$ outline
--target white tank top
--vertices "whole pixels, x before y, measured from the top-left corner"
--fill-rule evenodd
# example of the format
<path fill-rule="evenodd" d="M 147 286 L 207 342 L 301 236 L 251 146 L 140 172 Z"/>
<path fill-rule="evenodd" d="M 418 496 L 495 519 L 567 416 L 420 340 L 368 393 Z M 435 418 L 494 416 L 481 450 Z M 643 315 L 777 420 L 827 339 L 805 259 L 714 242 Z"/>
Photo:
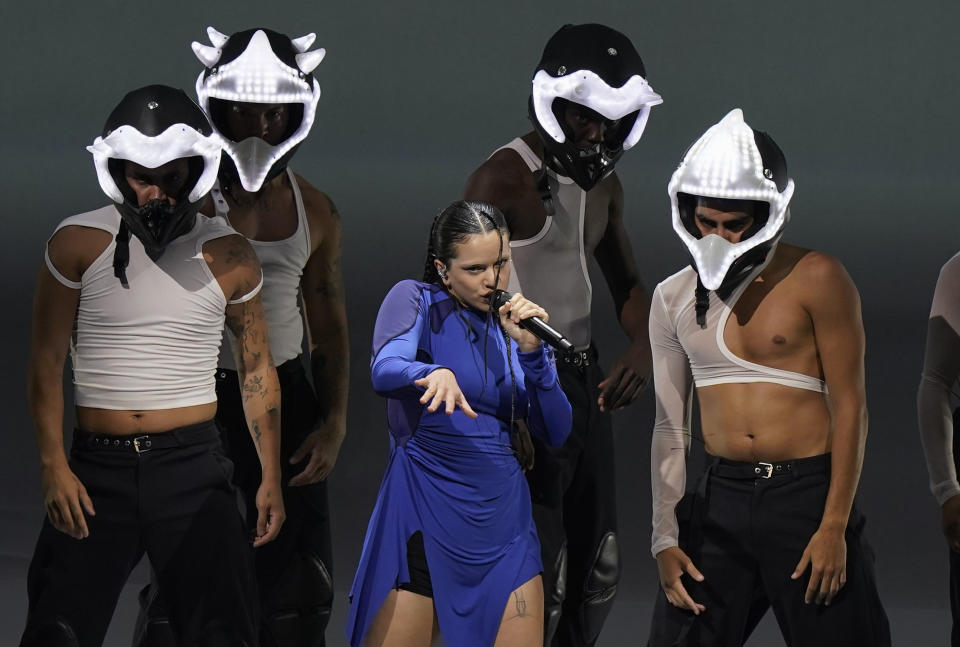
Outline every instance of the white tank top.
<path fill-rule="evenodd" d="M 275 366 L 300 356 L 304 334 L 303 319 L 298 298 L 302 273 L 311 253 L 310 233 L 301 193 L 292 170 L 286 169 L 294 196 L 297 214 L 297 228 L 290 237 L 279 241 L 260 241 L 248 239 L 260 260 L 264 282 L 261 296 L 267 322 L 270 347 Z M 231 349 L 234 343 L 233 334 L 224 328 L 226 340 L 221 350 L 219 367 L 236 370 L 235 361 Z M 212 191 L 217 215 L 223 217 L 224 222 L 229 223 L 227 202 L 223 197 L 218 183 Z"/>
<path fill-rule="evenodd" d="M 194 229 L 170 243 L 157 263 L 149 259 L 138 237 L 131 235 L 129 242 L 130 259 L 126 272 L 129 288 L 124 288 L 113 270 L 114 239 L 83 274 L 80 282 L 69 281 L 54 268 L 47 254 L 47 263 L 56 278 L 69 287 L 80 290 L 75 335 L 70 348 L 77 406 L 116 410 L 161 410 L 215 402 L 214 376 L 227 300 L 202 254 L 202 245 L 210 240 L 235 233 L 220 220 L 197 214 Z M 117 236 L 121 217 L 113 205 L 65 219 L 56 229 L 72 225 L 96 228 Z"/>
<path fill-rule="evenodd" d="M 547 173 L 555 212 L 552 216 L 548 215 L 541 230 L 531 238 L 510 242 L 513 269 L 508 288 L 511 292 L 520 292 L 546 309 L 550 316 L 550 325 L 563 333 L 578 348 L 586 348 L 591 342 L 591 311 L 592 289 L 584 248 L 584 225 L 586 194 L 572 179 L 555 173 L 548 168 Z M 532 173 L 541 169 L 541 160 L 522 139 L 516 138 L 498 150 L 511 149 L 521 156 Z"/>

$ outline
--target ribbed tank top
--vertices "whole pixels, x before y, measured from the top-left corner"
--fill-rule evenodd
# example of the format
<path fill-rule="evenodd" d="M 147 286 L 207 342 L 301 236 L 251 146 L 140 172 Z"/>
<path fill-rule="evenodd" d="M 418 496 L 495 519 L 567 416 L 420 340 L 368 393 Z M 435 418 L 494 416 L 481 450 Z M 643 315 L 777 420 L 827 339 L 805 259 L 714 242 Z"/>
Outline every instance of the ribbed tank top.
<path fill-rule="evenodd" d="M 298 298 L 302 273 L 311 253 L 310 233 L 301 193 L 292 170 L 286 169 L 294 196 L 297 214 L 297 228 L 291 236 L 279 241 L 262 241 L 248 239 L 260 260 L 263 276 L 262 301 L 268 326 L 269 343 L 274 363 L 279 365 L 300 355 L 304 336 L 303 318 Z M 224 328 L 226 343 L 222 346 L 219 367 L 235 370 L 236 366 L 231 348 L 234 342 L 232 333 Z M 214 203 L 217 214 L 229 227 L 228 207 L 217 183 L 213 190 Z"/>
<path fill-rule="evenodd" d="M 82 275 L 80 283 L 66 280 L 46 259 L 55 277 L 64 284 L 81 291 L 71 352 L 76 404 L 80 406 L 116 410 L 161 410 L 215 402 L 214 376 L 227 300 L 201 252 L 206 241 L 236 233 L 220 220 L 197 214 L 193 230 L 169 243 L 158 262 L 151 261 L 136 235 L 129 238 L 130 261 L 126 271 L 129 287 L 125 289 L 113 271 L 114 239 Z M 73 225 L 96 228 L 117 236 L 121 217 L 113 205 L 65 219 L 56 230 Z"/>
<path fill-rule="evenodd" d="M 548 168 L 549 187 L 553 200 L 555 212 L 552 216 L 548 215 L 541 230 L 531 238 L 510 241 L 513 270 L 509 282 L 509 292 L 520 292 L 546 309 L 550 316 L 550 325 L 563 333 L 578 348 L 586 348 L 591 342 L 591 311 L 592 289 L 584 248 L 584 225 L 586 194 L 572 179 L 557 174 Z M 522 139 L 517 138 L 497 150 L 510 149 L 520 154 L 532 173 L 541 169 L 541 160 Z"/>

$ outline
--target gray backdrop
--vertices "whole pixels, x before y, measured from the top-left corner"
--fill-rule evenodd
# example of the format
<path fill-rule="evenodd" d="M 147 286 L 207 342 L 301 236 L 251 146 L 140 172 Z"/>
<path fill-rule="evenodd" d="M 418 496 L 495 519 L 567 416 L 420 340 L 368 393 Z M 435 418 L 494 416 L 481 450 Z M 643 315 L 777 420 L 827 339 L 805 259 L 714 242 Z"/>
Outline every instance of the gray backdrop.
<path fill-rule="evenodd" d="M 898 645 L 945 645 L 948 625 L 945 550 L 919 447 L 914 411 L 926 316 L 938 268 L 957 249 L 956 193 L 950 189 L 958 144 L 953 116 L 958 97 L 954 42 L 960 10 L 949 0 L 760 2 L 754 0 L 699 2 L 488 2 L 348 3 L 227 1 L 147 3 L 107 0 L 89 3 L 38 1 L 0 6 L 2 173 L 5 233 L 0 239 L 7 369 L 0 376 L 7 418 L 0 451 L 0 644 L 11 644 L 20 635 L 25 611 L 24 573 L 41 518 L 38 465 L 24 390 L 32 283 L 46 237 L 61 218 L 105 204 L 87 151 L 110 109 L 128 89 L 158 82 L 191 89 L 200 67 L 189 47 L 210 23 L 225 33 L 262 25 L 296 36 L 313 30 L 329 53 L 316 72 L 323 91 L 314 131 L 294 160 L 295 169 L 333 197 L 343 215 L 345 275 L 352 349 L 349 431 L 331 485 L 338 592 L 329 644 L 341 644 L 345 598 L 386 456 L 382 402 L 368 388 L 368 346 L 378 302 L 393 282 L 419 273 L 428 224 L 435 211 L 457 197 L 468 174 L 492 149 L 528 129 L 525 107 L 531 71 L 548 36 L 564 22 L 606 22 L 629 34 L 642 54 L 652 86 L 663 96 L 639 145 L 617 167 L 626 193 L 627 225 L 643 276 L 650 287 L 686 262 L 670 226 L 666 182 L 687 145 L 732 107 L 742 107 L 749 123 L 772 134 L 786 153 L 797 188 L 787 240 L 841 257 L 861 290 L 868 340 L 868 394 L 872 422 L 859 498 L 878 557 L 878 578 Z M 624 572 L 619 598 L 601 645 L 644 643 L 657 578 L 649 550 L 648 446 L 653 406 L 650 392 L 617 417 L 618 477 Z M 596 275 L 595 329 L 607 364 L 625 345 L 601 277 Z M 134 584 L 122 600 L 107 644 L 128 644 Z M 768 619 L 750 645 L 781 644 Z"/>

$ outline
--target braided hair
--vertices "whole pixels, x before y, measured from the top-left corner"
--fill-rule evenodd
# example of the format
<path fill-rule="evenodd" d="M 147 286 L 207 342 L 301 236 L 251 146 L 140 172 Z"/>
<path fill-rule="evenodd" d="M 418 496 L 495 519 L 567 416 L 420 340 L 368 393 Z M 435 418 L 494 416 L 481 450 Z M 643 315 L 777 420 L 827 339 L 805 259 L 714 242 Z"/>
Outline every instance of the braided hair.
<path fill-rule="evenodd" d="M 502 258 L 504 238 L 508 231 L 504 216 L 495 206 L 485 202 L 458 200 L 438 213 L 432 223 L 429 237 L 422 281 L 428 283 L 444 286 L 443 282 L 436 266 L 435 260 L 439 260 L 449 267 L 450 260 L 456 257 L 457 246 L 467 241 L 470 236 L 485 234 L 492 231 L 498 232 L 500 245 L 497 258 Z M 486 317 L 483 356 L 486 369 L 488 329 L 491 320 L 495 321 L 504 339 L 511 382 L 511 399 L 509 429 L 511 437 L 515 432 L 517 389 L 517 380 L 511 359 L 511 339 L 500 323 L 497 313 L 491 308 Z M 495 284 L 499 284 L 501 266 L 497 265 Z M 463 320 L 463 315 L 460 311 L 459 302 L 455 299 L 458 314 Z M 464 321 L 468 332 L 471 327 Z"/>
<path fill-rule="evenodd" d="M 503 235 L 507 234 L 507 226 L 503 214 L 494 206 L 485 202 L 460 200 L 453 203 L 438 213 L 432 223 L 429 237 L 422 282 L 443 285 L 437 270 L 434 261 L 439 260 L 447 266 L 456 253 L 456 247 L 473 235 L 499 231 L 502 245 Z"/>

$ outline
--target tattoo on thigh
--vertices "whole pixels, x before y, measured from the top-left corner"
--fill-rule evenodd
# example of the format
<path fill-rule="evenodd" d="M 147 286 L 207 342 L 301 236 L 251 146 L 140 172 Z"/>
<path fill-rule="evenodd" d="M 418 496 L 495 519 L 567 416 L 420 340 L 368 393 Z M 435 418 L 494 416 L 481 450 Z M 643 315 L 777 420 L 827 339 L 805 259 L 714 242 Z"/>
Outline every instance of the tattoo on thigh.
<path fill-rule="evenodd" d="M 527 606 L 522 590 L 518 590 L 514 592 L 517 615 L 524 618 L 527 614 Z"/>

